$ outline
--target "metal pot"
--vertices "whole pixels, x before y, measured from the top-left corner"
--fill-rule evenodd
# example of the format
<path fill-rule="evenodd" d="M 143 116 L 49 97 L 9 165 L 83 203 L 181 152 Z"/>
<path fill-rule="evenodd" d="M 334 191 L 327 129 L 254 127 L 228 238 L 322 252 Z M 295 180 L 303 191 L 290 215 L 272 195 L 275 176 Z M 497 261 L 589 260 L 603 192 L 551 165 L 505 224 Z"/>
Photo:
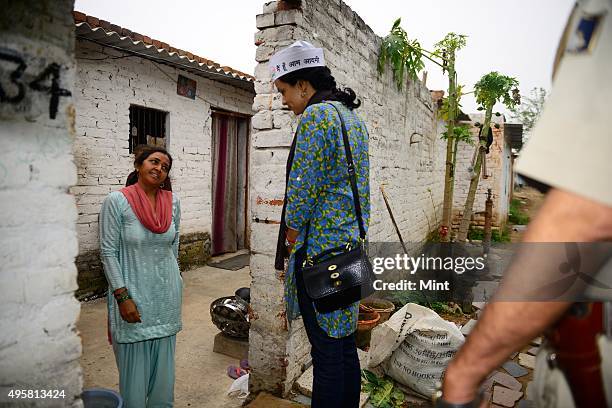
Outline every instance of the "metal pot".
<path fill-rule="evenodd" d="M 244 288 L 240 288 L 235 291 L 235 295 L 248 303 L 250 303 L 250 288 L 246 287 L 242 287 Z"/>
<path fill-rule="evenodd" d="M 248 303 L 238 296 L 230 296 L 217 299 L 210 304 L 210 312 L 213 323 L 225 334 L 232 337 L 243 338 L 248 338 L 249 329 L 250 325 L 249 320 L 249 307 Z"/>

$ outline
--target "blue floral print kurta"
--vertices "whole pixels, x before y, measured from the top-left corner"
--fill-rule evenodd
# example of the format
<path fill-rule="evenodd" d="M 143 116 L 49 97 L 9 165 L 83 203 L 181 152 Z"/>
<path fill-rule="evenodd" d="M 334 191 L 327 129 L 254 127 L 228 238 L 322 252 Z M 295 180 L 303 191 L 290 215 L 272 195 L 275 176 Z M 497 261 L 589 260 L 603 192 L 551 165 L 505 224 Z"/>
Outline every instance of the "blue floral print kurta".
<path fill-rule="evenodd" d="M 285 294 L 287 305 L 287 317 L 290 322 L 300 316 L 295 278 L 295 251 L 304 245 L 306 227 L 310 221 L 310 227 L 307 245 L 307 256 L 312 257 L 326 250 L 344 245 L 349 242 L 356 246 L 359 238 L 359 232 L 348 174 L 340 120 L 337 112 L 331 103 L 339 109 L 345 122 L 356 172 L 357 183 L 364 224 L 367 232 L 370 213 L 368 135 L 364 122 L 354 113 L 339 102 L 324 102 L 307 107 L 303 113 L 298 126 L 295 154 L 287 185 L 287 202 L 285 220 L 288 227 L 300 231 L 297 240 L 289 260 L 289 264 L 285 279 Z M 318 324 L 330 337 L 342 338 L 356 331 L 359 301 L 347 308 L 327 313 L 316 313 Z"/>

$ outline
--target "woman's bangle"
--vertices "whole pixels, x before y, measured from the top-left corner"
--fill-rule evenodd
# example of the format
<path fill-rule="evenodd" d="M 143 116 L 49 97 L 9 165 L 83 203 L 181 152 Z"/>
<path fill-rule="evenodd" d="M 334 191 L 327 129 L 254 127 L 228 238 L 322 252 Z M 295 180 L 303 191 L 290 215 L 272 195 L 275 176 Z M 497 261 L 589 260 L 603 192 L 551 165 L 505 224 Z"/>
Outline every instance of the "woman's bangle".
<path fill-rule="evenodd" d="M 128 289 L 125 287 L 121 287 L 123 288 L 119 288 L 114 291 L 113 294 L 115 297 L 119 296 L 123 293 L 127 292 Z"/>
<path fill-rule="evenodd" d="M 119 296 L 117 296 L 115 297 L 118 304 L 120 304 L 124 302 L 129 299 L 132 299 L 128 292 L 126 291 Z"/>
<path fill-rule="evenodd" d="M 120 291 L 114 293 L 114 296 L 118 304 L 120 304 L 129 299 L 131 299 L 131 297 L 128 292 L 127 288 L 122 288 L 118 290 Z"/>

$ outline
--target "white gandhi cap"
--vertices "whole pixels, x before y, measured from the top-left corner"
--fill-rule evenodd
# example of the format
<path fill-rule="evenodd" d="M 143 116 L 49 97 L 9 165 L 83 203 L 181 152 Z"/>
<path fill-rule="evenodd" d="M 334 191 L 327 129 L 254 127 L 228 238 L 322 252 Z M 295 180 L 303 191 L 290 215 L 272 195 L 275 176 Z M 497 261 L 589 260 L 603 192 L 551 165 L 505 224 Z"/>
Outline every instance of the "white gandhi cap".
<path fill-rule="evenodd" d="M 324 54 L 322 48 L 317 48 L 308 42 L 304 41 L 296 41 L 296 42 L 273 55 L 270 60 L 268 65 L 272 74 L 272 82 L 289 73 L 303 68 L 320 67 L 325 66 Z"/>

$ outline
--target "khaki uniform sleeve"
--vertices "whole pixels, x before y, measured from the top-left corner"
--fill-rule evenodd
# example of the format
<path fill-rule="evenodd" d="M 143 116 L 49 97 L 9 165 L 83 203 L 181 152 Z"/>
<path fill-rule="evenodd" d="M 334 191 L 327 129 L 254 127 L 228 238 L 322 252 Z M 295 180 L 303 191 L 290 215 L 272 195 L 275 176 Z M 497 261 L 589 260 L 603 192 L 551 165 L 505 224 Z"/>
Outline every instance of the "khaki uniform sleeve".
<path fill-rule="evenodd" d="M 575 193 L 603 204 L 612 206 L 612 0 L 588 0 L 579 2 L 572 13 L 558 52 L 559 64 L 556 68 L 554 83 L 550 96 L 546 102 L 541 116 L 519 158 L 515 167 L 518 173 L 554 187 Z M 584 42 L 583 31 L 585 27 L 594 29 L 588 32 Z"/>

